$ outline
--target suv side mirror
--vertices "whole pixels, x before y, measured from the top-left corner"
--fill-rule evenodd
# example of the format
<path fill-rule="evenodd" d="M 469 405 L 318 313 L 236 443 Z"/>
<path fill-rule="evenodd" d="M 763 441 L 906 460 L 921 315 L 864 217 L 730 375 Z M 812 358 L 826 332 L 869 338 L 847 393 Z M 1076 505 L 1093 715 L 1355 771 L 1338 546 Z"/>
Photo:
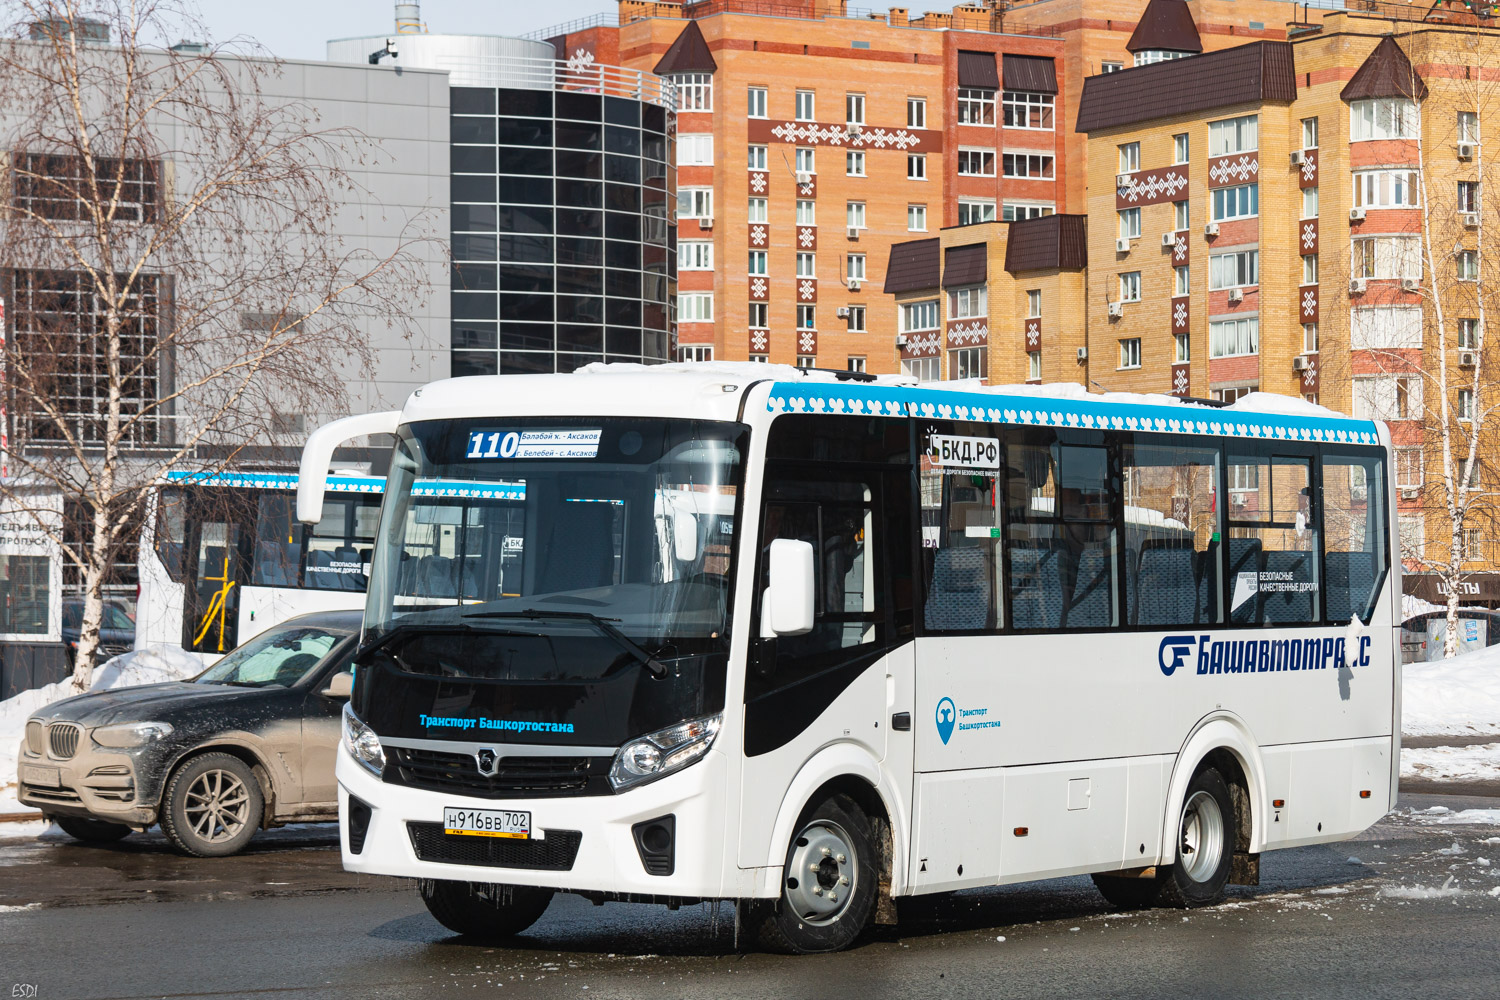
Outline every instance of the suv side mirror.
<path fill-rule="evenodd" d="M 345 670 L 334 674 L 328 679 L 327 685 L 320 693 L 323 697 L 345 699 L 351 697 L 354 678 L 352 671 Z"/>
<path fill-rule="evenodd" d="M 815 597 L 814 548 L 809 542 L 791 539 L 776 539 L 771 542 L 768 555 L 769 564 L 768 585 L 762 596 L 761 615 L 761 634 L 764 639 L 782 635 L 798 635 L 808 633 L 814 625 Z"/>

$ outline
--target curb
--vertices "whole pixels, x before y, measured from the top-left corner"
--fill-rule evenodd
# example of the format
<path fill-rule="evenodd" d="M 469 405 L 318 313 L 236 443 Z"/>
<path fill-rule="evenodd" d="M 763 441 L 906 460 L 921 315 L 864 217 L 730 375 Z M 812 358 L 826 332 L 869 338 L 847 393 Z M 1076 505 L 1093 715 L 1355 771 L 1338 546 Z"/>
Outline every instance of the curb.
<path fill-rule="evenodd" d="M 43 819 L 43 815 L 40 811 L 29 812 L 0 813 L 0 824 L 9 823 L 17 823 L 37 821 Z"/>

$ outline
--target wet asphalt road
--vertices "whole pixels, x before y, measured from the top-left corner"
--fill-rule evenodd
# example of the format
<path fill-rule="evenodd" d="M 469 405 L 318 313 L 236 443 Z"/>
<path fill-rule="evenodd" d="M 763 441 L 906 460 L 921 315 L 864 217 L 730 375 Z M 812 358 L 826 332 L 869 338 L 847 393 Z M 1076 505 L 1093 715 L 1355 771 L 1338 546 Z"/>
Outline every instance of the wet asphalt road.
<path fill-rule="evenodd" d="M 331 827 L 293 828 L 263 836 L 246 856 L 221 860 L 184 859 L 171 853 L 158 835 L 135 836 L 108 848 L 82 847 L 55 833 L 18 841 L 0 825 L 0 998 L 32 985 L 35 997 L 401 997 L 437 995 L 556 997 L 1045 997 L 1500 997 L 1500 826 L 1434 825 L 1401 810 L 1352 843 L 1265 854 L 1261 887 L 1233 887 L 1228 903 L 1201 911 L 1112 912 L 1083 877 L 903 902 L 900 927 L 841 955 L 795 958 L 738 952 L 731 910 L 591 904 L 575 897 L 559 897 L 539 923 L 507 949 L 468 945 L 433 922 L 408 885 L 342 872 Z M 1412 795 L 1402 807 L 1500 808 L 1500 800 Z"/>

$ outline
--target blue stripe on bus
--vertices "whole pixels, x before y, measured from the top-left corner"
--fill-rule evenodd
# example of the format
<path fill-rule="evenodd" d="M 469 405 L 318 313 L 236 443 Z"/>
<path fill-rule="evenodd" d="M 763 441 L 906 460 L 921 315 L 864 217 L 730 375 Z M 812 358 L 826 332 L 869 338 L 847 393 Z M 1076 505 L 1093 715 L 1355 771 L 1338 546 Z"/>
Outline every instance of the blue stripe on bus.
<path fill-rule="evenodd" d="M 220 486 L 257 489 L 296 490 L 299 476 L 292 474 L 237 472 L 207 472 L 175 470 L 167 473 L 167 481 L 175 485 Z M 488 483 L 465 481 L 431 480 L 419 482 L 413 486 L 413 495 L 518 500 L 525 500 L 525 485 L 517 483 Z M 328 492 L 340 493 L 383 494 L 386 480 L 382 477 L 352 476 L 329 476 L 327 482 Z"/>
<path fill-rule="evenodd" d="M 1192 406 L 1153 405 L 1031 396 L 1020 396 L 849 383 L 774 383 L 768 401 L 768 410 L 774 413 L 852 414 L 980 421 L 1037 426 L 1201 434 L 1230 437 L 1363 444 L 1379 443 L 1374 422 L 1340 417 L 1317 417 Z"/>

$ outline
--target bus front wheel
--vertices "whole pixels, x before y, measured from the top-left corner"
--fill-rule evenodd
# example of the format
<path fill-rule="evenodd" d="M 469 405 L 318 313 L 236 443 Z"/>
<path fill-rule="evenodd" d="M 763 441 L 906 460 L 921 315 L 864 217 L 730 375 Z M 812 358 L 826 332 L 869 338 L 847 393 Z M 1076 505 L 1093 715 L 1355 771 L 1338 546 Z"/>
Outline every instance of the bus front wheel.
<path fill-rule="evenodd" d="M 871 822 L 859 805 L 848 797 L 837 793 L 808 808 L 788 849 L 781 896 L 772 906 L 768 901 L 752 901 L 746 908 L 753 937 L 763 950 L 797 954 L 832 952 L 848 947 L 862 934 L 872 918 L 879 881 Z"/>
<path fill-rule="evenodd" d="M 554 894 L 553 890 L 519 886 L 424 879 L 419 881 L 419 893 L 432 916 L 447 929 L 480 942 L 498 942 L 526 930 L 540 918 L 549 905 Z"/>

